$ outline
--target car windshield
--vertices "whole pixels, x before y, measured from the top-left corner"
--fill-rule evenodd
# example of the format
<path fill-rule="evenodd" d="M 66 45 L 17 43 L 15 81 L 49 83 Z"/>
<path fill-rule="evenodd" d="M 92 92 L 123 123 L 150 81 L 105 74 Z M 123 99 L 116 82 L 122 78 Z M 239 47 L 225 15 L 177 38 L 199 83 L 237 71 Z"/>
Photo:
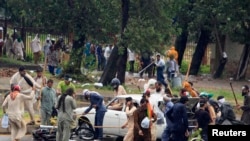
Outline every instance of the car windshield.
<path fill-rule="evenodd" d="M 124 109 L 125 103 L 125 98 L 123 97 L 117 97 L 108 102 L 108 104 L 106 106 L 107 109 L 115 110 L 122 111 L 123 107 Z"/>

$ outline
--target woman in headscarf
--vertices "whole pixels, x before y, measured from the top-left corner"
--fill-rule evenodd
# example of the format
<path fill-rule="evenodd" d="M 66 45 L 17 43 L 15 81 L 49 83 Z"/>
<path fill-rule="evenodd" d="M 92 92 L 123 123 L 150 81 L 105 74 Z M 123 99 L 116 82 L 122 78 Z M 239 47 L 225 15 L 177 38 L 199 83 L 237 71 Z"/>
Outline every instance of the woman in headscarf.
<path fill-rule="evenodd" d="M 4 113 L 5 112 L 6 112 L 9 118 L 9 121 L 11 129 L 11 137 L 12 141 L 20 141 L 21 138 L 25 135 L 27 131 L 25 122 L 23 118 L 24 110 L 24 101 L 28 100 L 32 100 L 34 96 L 34 91 L 31 92 L 31 95 L 25 95 L 21 93 L 20 92 L 21 89 L 19 85 L 14 85 L 13 88 L 12 92 L 7 96 L 2 105 Z"/>
<path fill-rule="evenodd" d="M 70 137 L 71 127 L 72 129 L 72 124 L 75 120 L 74 119 L 73 110 L 76 109 L 76 102 L 74 98 L 75 94 L 74 89 L 72 88 L 68 88 L 65 93 L 60 96 L 59 95 L 59 100 L 58 100 L 56 108 L 58 109 L 58 115 L 57 122 L 58 128 L 56 136 L 56 141 L 68 141 Z"/>

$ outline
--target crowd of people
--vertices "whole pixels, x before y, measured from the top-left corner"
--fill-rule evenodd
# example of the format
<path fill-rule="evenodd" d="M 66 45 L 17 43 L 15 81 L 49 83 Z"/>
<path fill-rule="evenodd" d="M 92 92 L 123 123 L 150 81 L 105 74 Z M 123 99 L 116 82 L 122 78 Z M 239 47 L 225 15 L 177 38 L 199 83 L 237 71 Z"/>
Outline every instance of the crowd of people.
<path fill-rule="evenodd" d="M 55 89 L 53 87 L 53 79 L 48 79 L 43 74 L 41 69 L 36 70 L 36 76 L 33 77 L 25 71 L 25 67 L 22 66 L 11 78 L 10 83 L 11 87 L 11 91 L 9 95 L 7 95 L 2 105 L 3 107 L 3 111 L 8 114 L 11 128 L 11 137 L 13 141 L 18 141 L 26 132 L 26 126 L 23 117 L 24 109 L 28 111 L 30 117 L 30 121 L 27 125 L 33 125 L 37 122 L 43 125 L 51 125 L 50 119 L 51 119 L 54 107 L 58 111 L 57 118 L 57 124 L 58 128 L 56 140 L 58 141 L 65 141 L 69 139 L 73 123 L 77 117 L 73 114 L 73 110 L 77 107 L 75 99 L 75 85 L 71 82 L 72 80 L 69 75 L 65 75 L 64 79 L 58 83 Z M 165 118 L 167 125 L 162 135 L 162 140 L 167 141 L 183 141 L 187 140 L 190 134 L 188 111 L 187 110 L 186 105 L 192 95 L 183 88 L 178 95 L 173 95 L 170 90 L 166 91 L 164 85 L 161 81 L 152 78 L 145 84 L 144 89 L 140 103 L 136 107 L 133 103 L 133 98 L 129 96 L 125 89 L 121 84 L 118 78 L 114 78 L 111 82 L 114 92 L 114 98 L 118 95 L 127 95 L 125 112 L 127 115 L 127 119 L 121 127 L 122 128 L 129 128 L 124 138 L 124 141 L 138 141 L 142 140 L 151 141 L 156 141 L 157 128 L 156 124 L 162 124 L 159 119 Z M 242 87 L 242 95 L 244 98 L 243 106 L 239 105 L 235 106 L 243 112 L 241 120 L 237 120 L 232 106 L 226 101 L 224 96 L 218 96 L 217 99 L 213 99 L 213 95 L 201 92 L 192 87 L 198 96 L 199 100 L 194 111 L 194 116 L 196 120 L 196 128 L 201 130 L 202 140 L 207 141 L 208 129 L 208 125 L 220 125 L 243 124 L 249 125 L 250 94 L 249 87 L 246 85 Z M 104 105 L 103 96 L 98 92 L 85 89 L 83 92 L 84 98 L 90 102 L 89 108 L 84 111 L 82 115 L 86 115 L 92 108 L 96 109 L 95 120 L 94 127 L 103 126 L 103 121 L 107 109 L 118 109 L 121 104 L 116 100 L 111 107 L 105 107 Z M 103 128 L 95 128 L 95 140 L 102 140 L 103 136 Z M 160 109 L 158 100 L 162 98 L 166 106 Z M 39 120 L 35 122 L 34 115 L 36 110 L 39 114 Z M 180 99 L 175 102 L 171 99 L 178 97 Z M 163 111 L 163 115 L 161 115 L 161 111 Z"/>
<path fill-rule="evenodd" d="M 128 94 L 118 78 L 112 79 L 111 84 L 113 91 L 113 96 L 123 95 L 127 95 L 125 111 L 127 116 L 127 121 L 125 121 L 121 128 L 129 128 L 123 141 L 156 141 L 157 137 L 157 130 L 156 125 L 163 123 L 159 120 L 164 118 L 167 125 L 162 135 L 162 141 L 187 141 L 191 131 L 189 125 L 186 105 L 189 101 L 189 98 L 200 98 L 193 113 L 196 120 L 196 129 L 201 129 L 201 136 L 204 141 L 208 141 L 208 125 L 214 125 L 243 124 L 250 125 L 250 93 L 248 85 L 242 86 L 242 95 L 244 99 L 243 105 L 236 104 L 237 109 L 244 111 L 240 121 L 237 120 L 232 106 L 227 102 L 223 96 L 219 96 L 215 100 L 212 95 L 200 92 L 194 86 L 192 82 L 184 81 L 181 89 L 179 95 L 172 94 L 169 84 L 172 80 L 179 73 L 178 58 L 178 54 L 173 46 L 167 53 L 168 61 L 164 60 L 161 54 L 156 54 L 155 59 L 151 52 L 142 52 L 139 58 L 141 68 L 140 75 L 142 78 L 144 73 L 147 73 L 149 79 L 145 85 L 141 100 L 138 106 L 133 105 L 133 98 Z M 57 118 L 57 123 L 58 129 L 56 139 L 58 141 L 69 141 L 72 123 L 76 118 L 72 111 L 77 107 L 75 99 L 75 85 L 71 82 L 72 78 L 68 75 L 64 75 L 64 80 L 60 81 L 54 89 L 53 85 L 54 81 L 46 78 L 43 74 L 44 70 L 40 69 L 36 70 L 36 76 L 33 77 L 25 71 L 25 67 L 22 66 L 11 78 L 10 82 L 11 88 L 10 94 L 6 96 L 2 106 L 4 110 L 9 116 L 11 131 L 11 137 L 13 141 L 19 141 L 21 137 L 25 135 L 26 131 L 26 126 L 23 117 L 24 109 L 28 111 L 30 117 L 30 121 L 27 125 L 33 125 L 37 122 L 43 125 L 52 125 L 50 120 L 53 115 L 54 110 L 58 111 Z M 82 114 L 84 117 L 93 107 L 96 111 L 94 127 L 103 126 L 103 121 L 107 109 L 111 109 L 115 110 L 122 109 L 122 105 L 119 101 L 115 101 L 109 107 L 105 107 L 102 94 L 98 92 L 85 89 L 83 92 L 84 98 L 90 102 L 89 106 Z M 113 47 L 110 43 L 103 49 L 101 44 L 92 44 L 86 42 L 85 57 L 93 57 L 98 63 L 97 70 L 103 70 L 109 60 Z M 55 69 L 60 61 L 58 57 L 58 48 L 55 47 L 55 41 L 46 38 L 46 43 L 43 48 L 45 58 L 47 58 L 48 69 L 51 75 L 55 75 Z M 12 44 L 11 38 L 8 42 L 8 36 L 6 36 L 5 46 L 11 44 L 7 54 L 11 56 L 18 55 L 20 60 L 24 59 L 21 51 L 23 47 L 21 39 L 17 38 Z M 39 36 L 38 35 L 32 40 L 31 45 L 34 57 L 34 63 L 38 63 L 41 56 L 40 44 Z M 129 72 L 133 74 L 136 71 L 134 65 L 136 60 L 135 51 L 128 49 Z M 103 136 L 103 128 L 95 128 L 95 140 L 102 140 Z M 165 105 L 162 110 L 159 106 L 158 99 L 163 99 Z M 39 120 L 35 122 L 35 112 L 39 113 Z M 180 98 L 176 103 L 172 101 L 173 98 Z M 167 82 L 163 73 L 167 73 Z M 88 67 L 92 62 L 88 62 L 85 67 Z M 154 76 L 156 70 L 156 80 Z"/>

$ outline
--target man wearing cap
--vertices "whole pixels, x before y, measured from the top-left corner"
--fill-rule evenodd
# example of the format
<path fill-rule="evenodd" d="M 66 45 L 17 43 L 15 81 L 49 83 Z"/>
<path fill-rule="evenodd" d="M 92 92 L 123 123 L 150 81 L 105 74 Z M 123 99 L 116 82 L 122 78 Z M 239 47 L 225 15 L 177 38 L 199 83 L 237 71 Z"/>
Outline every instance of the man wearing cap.
<path fill-rule="evenodd" d="M 199 110 L 195 112 L 195 117 L 197 120 L 197 128 L 201 128 L 202 129 L 201 134 L 201 136 L 204 141 L 208 141 L 208 126 L 212 120 L 211 119 L 209 114 L 210 113 L 206 111 L 207 105 L 207 99 L 200 99 L 199 103 L 200 105 L 200 106 Z"/>
<path fill-rule="evenodd" d="M 64 94 L 68 88 L 73 88 L 74 92 L 75 90 L 75 85 L 71 82 L 72 80 L 69 75 L 65 75 L 64 80 L 59 82 L 57 86 L 57 94 Z"/>
<path fill-rule="evenodd" d="M 21 93 L 28 95 L 30 95 L 35 89 L 36 88 L 41 89 L 41 86 L 37 83 L 35 81 L 28 73 L 26 73 L 24 65 L 19 68 L 19 72 L 17 72 L 12 76 L 10 80 L 10 84 L 18 84 L 21 88 Z M 28 110 L 31 120 L 28 124 L 30 125 L 34 125 L 35 124 L 34 115 L 33 100 L 26 100 L 25 103 L 25 108 Z"/>
<path fill-rule="evenodd" d="M 156 74 L 157 78 L 157 81 L 160 81 L 165 87 L 166 89 L 167 87 L 167 83 L 165 82 L 164 71 L 165 67 L 165 63 L 163 59 L 162 60 L 160 54 L 157 54 L 156 62 L 155 65 L 156 65 L 156 69 L 157 75 Z"/>
<path fill-rule="evenodd" d="M 84 89 L 86 90 L 83 90 L 83 94 L 85 98 L 85 99 L 90 101 L 90 105 L 89 106 L 84 112 L 82 115 L 84 115 L 88 114 L 91 109 L 94 108 L 96 109 L 95 120 L 94 126 L 103 126 L 103 121 L 105 113 L 107 110 L 103 102 L 103 96 L 99 94 L 100 93 L 93 91 L 89 91 L 88 89 Z M 95 140 L 102 140 L 103 136 L 103 128 L 95 128 Z"/>
<path fill-rule="evenodd" d="M 165 115 L 167 125 L 162 134 L 162 136 L 161 140 L 164 141 L 169 141 L 170 139 L 171 131 L 172 123 L 168 117 L 166 116 Z M 168 111 L 172 108 L 174 104 L 173 103 L 171 100 L 171 98 L 165 95 L 163 97 L 164 104 L 165 102 L 165 107 L 164 114 L 166 115 Z"/>
<path fill-rule="evenodd" d="M 219 107 L 220 107 L 221 115 L 216 121 L 216 124 L 227 125 L 231 125 L 233 121 L 237 120 L 236 119 L 236 117 L 232 107 L 229 103 L 227 103 L 224 97 L 225 96 L 218 96 L 217 99 Z"/>
<path fill-rule="evenodd" d="M 237 105 L 237 108 L 242 110 L 243 112 L 241 117 L 241 121 L 248 125 L 250 125 L 250 98 L 249 87 L 246 85 L 245 84 L 242 88 L 242 95 L 244 98 L 243 106 Z"/>

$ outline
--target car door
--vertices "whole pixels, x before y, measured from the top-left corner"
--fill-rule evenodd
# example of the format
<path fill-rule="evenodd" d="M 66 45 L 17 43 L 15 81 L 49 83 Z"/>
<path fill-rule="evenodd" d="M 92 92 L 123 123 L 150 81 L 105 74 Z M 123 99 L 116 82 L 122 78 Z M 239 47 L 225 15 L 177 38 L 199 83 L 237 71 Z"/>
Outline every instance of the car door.
<path fill-rule="evenodd" d="M 111 103 L 107 105 L 107 112 L 105 114 L 103 126 L 104 126 L 104 132 L 105 134 L 120 135 L 120 129 L 123 123 L 120 122 L 120 116 L 121 116 L 125 113 L 122 111 L 124 103 L 123 105 L 122 103 L 122 107 L 121 110 L 116 109 L 112 109 L 112 102 L 109 102 Z M 114 99 L 116 100 L 112 100 L 115 101 L 124 101 L 120 99 Z"/>

